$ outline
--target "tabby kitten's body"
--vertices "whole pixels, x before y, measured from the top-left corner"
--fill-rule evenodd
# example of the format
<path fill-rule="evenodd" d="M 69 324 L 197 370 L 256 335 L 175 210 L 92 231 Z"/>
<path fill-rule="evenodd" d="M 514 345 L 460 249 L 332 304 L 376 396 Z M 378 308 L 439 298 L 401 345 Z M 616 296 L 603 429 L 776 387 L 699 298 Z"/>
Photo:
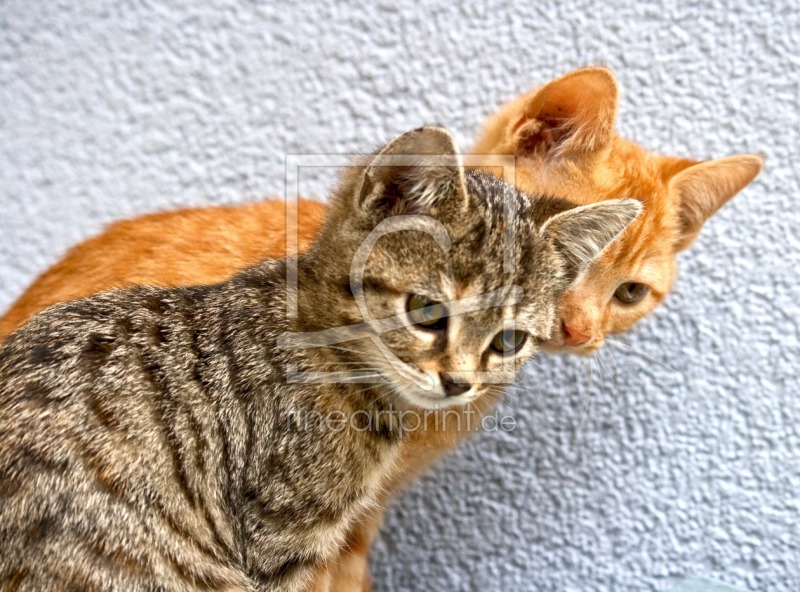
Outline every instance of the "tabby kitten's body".
<path fill-rule="evenodd" d="M 439 128 L 425 128 L 400 136 L 364 166 L 348 170 L 316 243 L 298 259 L 262 263 L 216 286 L 164 289 L 145 287 L 114 291 L 48 309 L 6 340 L 0 350 L 0 588 L 20 590 L 297 590 L 340 549 L 354 520 L 369 508 L 410 438 L 394 411 L 465 407 L 486 397 L 493 376 L 510 379 L 552 329 L 558 297 L 612 239 L 639 213 L 638 202 L 626 199 L 578 209 L 558 200 L 532 200 L 487 174 L 462 171 L 452 137 Z M 370 388 L 346 380 L 328 385 L 286 380 L 289 368 L 305 377 L 323 371 L 366 371 Z M 313 333 L 348 326 L 346 344 L 293 348 L 280 337 Z M 351 261 L 374 229 L 398 221 L 416 224 L 378 239 L 363 263 L 364 277 L 351 275 Z M 503 266 L 508 229 L 513 230 L 513 268 Z M 390 157 L 411 154 L 413 162 L 388 167 Z M 459 302 L 471 298 L 482 305 L 459 312 Z M 288 301 L 297 302 L 297 317 L 286 315 Z M 431 157 L 444 157 L 449 164 L 430 165 Z M 386 359 L 375 337 L 395 358 Z M 400 317 L 405 323 L 385 328 Z"/>
<path fill-rule="evenodd" d="M 350 516 L 369 502 L 376 466 L 361 466 L 365 450 L 374 451 L 376 463 L 391 463 L 392 435 L 354 431 L 351 438 L 338 438 L 313 423 L 302 434 L 286 428 L 292 408 L 325 412 L 334 397 L 339 408 L 355 402 L 349 388 L 320 393 L 295 386 L 280 387 L 284 372 L 272 348 L 279 332 L 288 329 L 281 306 L 285 293 L 283 265 L 272 263 L 245 273 L 221 286 L 161 291 L 150 287 L 109 293 L 60 307 L 34 319 L 25 330 L 12 336 L 0 355 L 0 473 L 3 484 L 0 503 L 0 582 L 15 590 L 187 590 L 251 590 L 255 581 L 265 589 L 294 589 L 305 568 L 325 560 L 330 548 L 339 541 Z M 352 471 L 328 475 L 335 465 L 354 467 Z"/>

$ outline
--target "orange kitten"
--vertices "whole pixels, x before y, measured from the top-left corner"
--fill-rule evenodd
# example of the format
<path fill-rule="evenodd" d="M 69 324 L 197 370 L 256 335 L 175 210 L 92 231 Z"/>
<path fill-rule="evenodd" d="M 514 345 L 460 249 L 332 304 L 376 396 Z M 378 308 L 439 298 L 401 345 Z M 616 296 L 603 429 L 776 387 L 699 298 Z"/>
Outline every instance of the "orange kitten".
<path fill-rule="evenodd" d="M 654 309 L 670 289 L 676 272 L 675 255 L 695 239 L 704 222 L 759 173 L 763 159 L 750 154 L 703 162 L 654 155 L 613 132 L 617 105 L 617 84 L 610 71 L 600 68 L 586 68 L 569 74 L 507 104 L 488 120 L 472 154 L 512 154 L 517 156 L 516 183 L 523 190 L 545 193 L 584 203 L 620 197 L 636 197 L 646 204 L 644 213 L 561 302 L 562 327 L 548 344 L 549 350 L 588 353 L 601 346 L 606 335 L 626 330 Z M 104 233 L 73 248 L 62 261 L 43 274 L 0 321 L 0 339 L 41 309 L 60 301 L 85 296 L 110 287 L 139 283 L 159 285 L 204 284 L 222 280 L 241 268 L 263 259 L 285 255 L 285 204 L 278 200 L 234 207 L 189 209 L 141 217 L 112 225 Z M 367 553 L 383 517 L 378 510 L 355 525 L 339 560 L 327 572 L 318 574 L 315 590 L 346 590 L 369 589 Z M 407 483 L 460 440 L 464 433 L 451 429 L 420 431 L 398 466 L 394 481 L 386 484 L 387 502 Z M 325 205 L 300 201 L 299 249 L 304 250 L 320 225 Z"/>
<path fill-rule="evenodd" d="M 705 221 L 757 176 L 764 160 L 758 155 L 741 155 L 701 162 L 653 154 L 613 133 L 619 89 L 611 72 L 602 68 L 585 68 L 571 73 L 504 105 L 488 120 L 472 154 L 513 154 L 517 156 L 516 185 L 525 191 L 555 195 L 583 204 L 624 196 L 637 198 L 646 205 L 643 213 L 609 249 L 561 303 L 562 330 L 551 337 L 548 350 L 586 354 L 601 347 L 607 335 L 625 331 L 651 312 L 663 299 L 671 288 L 676 272 L 676 254 L 693 243 Z"/>

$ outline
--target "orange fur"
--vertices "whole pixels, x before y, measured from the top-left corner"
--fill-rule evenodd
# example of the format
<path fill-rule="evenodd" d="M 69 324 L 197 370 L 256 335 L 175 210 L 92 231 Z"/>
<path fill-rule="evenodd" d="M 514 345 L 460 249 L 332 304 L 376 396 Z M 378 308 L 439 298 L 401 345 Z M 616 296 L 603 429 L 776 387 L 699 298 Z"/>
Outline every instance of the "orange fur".
<path fill-rule="evenodd" d="M 739 155 L 701 163 L 653 154 L 613 133 L 617 104 L 617 84 L 611 72 L 602 68 L 585 68 L 571 73 L 506 104 L 489 119 L 473 150 L 474 154 L 516 154 L 516 185 L 527 192 L 557 195 L 581 204 L 621 197 L 637 198 L 646 205 L 643 213 L 610 248 L 561 302 L 562 332 L 553 336 L 546 349 L 572 353 L 590 353 L 601 347 L 607 335 L 625 331 L 651 312 L 663 299 L 671 288 L 676 272 L 675 254 L 690 245 L 707 219 L 759 174 L 763 159 L 756 155 Z M 645 283 L 650 290 L 637 304 L 623 304 L 614 298 L 614 290 L 624 282 Z M 586 342 L 570 346 L 568 334 L 584 336 Z"/>
<path fill-rule="evenodd" d="M 635 197 L 645 203 L 645 212 L 607 252 L 564 299 L 561 310 L 563 332 L 554 335 L 548 347 L 555 351 L 590 352 L 601 345 L 606 335 L 625 330 L 653 310 L 669 291 L 676 271 L 675 255 L 695 238 L 705 220 L 756 176 L 761 168 L 760 156 L 744 155 L 701 163 L 654 155 L 613 133 L 617 102 L 617 82 L 608 70 L 588 67 L 569 74 L 507 104 L 488 120 L 472 154 L 516 154 L 516 184 L 523 190 L 561 196 L 582 204 L 617 197 Z M 64 259 L 43 274 L 0 321 L 0 339 L 47 306 L 114 287 L 140 283 L 162 285 L 214 283 L 259 260 L 285 255 L 285 203 L 276 200 L 236 207 L 190 209 L 140 217 L 112 225 L 104 233 L 73 248 Z M 356 523 L 339 560 L 319 573 L 313 587 L 314 591 L 370 589 L 366 555 L 383 517 L 381 508 Z M 453 414 L 446 417 L 445 428 L 434 429 L 437 418 L 431 415 L 428 430 L 417 430 L 391 481 L 385 484 L 385 505 L 400 489 L 477 426 L 458 428 Z M 324 205 L 302 200 L 299 204 L 299 249 L 309 245 L 324 216 Z M 651 290 L 638 305 L 622 305 L 614 300 L 614 291 L 620 283 L 633 281 L 647 284 Z M 583 344 L 569 346 L 567 336 L 586 338 Z M 492 401 L 482 401 L 484 413 Z"/>
<path fill-rule="evenodd" d="M 73 247 L 62 260 L 43 273 L 0 320 L 0 339 L 4 338 L 38 312 L 56 303 L 80 298 L 113 288 L 141 284 L 159 286 L 173 286 L 217 283 L 260 260 L 280 257 L 286 255 L 286 202 L 276 200 L 229 207 L 225 206 L 187 209 L 151 214 L 114 223 L 101 234 Z M 297 240 L 300 250 L 305 250 L 312 241 L 324 218 L 326 206 L 318 202 L 299 199 Z"/>

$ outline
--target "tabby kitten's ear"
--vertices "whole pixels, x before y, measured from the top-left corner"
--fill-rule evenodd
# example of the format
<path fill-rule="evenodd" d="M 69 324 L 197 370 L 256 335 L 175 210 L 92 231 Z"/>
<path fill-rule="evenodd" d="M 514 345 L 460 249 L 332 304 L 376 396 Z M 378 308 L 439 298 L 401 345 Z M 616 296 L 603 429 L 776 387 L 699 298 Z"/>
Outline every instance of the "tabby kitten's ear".
<path fill-rule="evenodd" d="M 675 175 L 670 179 L 670 188 L 680 201 L 679 209 L 680 233 L 675 246 L 676 251 L 680 251 L 688 247 L 697 237 L 703 225 L 715 212 L 753 180 L 761 171 L 764 159 L 759 155 L 746 154 L 692 164 Z"/>
<path fill-rule="evenodd" d="M 540 234 L 553 244 L 566 262 L 566 272 L 569 280 L 574 281 L 609 244 L 614 241 L 639 214 L 642 210 L 642 205 L 638 200 L 624 198 L 604 201 L 588 205 L 578 206 L 555 215 L 548 219 L 540 229 Z"/>
<path fill-rule="evenodd" d="M 549 83 L 525 100 L 518 112 L 512 116 L 508 130 L 516 154 L 520 156 L 536 154 L 556 157 L 570 154 L 591 152 L 605 145 L 612 137 L 618 101 L 618 87 L 614 75 L 606 68 L 590 67 L 574 71 Z"/>
<path fill-rule="evenodd" d="M 358 205 L 362 211 L 378 218 L 399 214 L 415 214 L 426 213 L 446 203 L 466 205 L 467 199 L 462 161 L 454 137 L 443 127 L 427 126 L 404 134 L 389 143 L 375 155 L 366 169 L 360 188 L 357 192 Z"/>

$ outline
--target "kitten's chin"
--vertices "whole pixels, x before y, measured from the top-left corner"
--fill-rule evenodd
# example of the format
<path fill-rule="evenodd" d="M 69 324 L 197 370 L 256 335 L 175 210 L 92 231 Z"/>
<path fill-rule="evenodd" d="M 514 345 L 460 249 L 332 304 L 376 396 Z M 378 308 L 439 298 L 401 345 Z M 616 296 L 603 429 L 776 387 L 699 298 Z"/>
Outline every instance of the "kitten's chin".
<path fill-rule="evenodd" d="M 440 392 L 437 392 L 436 387 L 430 390 L 425 390 L 417 385 L 406 381 L 393 382 L 392 388 L 398 400 L 413 409 L 432 410 L 437 410 L 466 404 L 473 400 L 471 392 L 456 396 L 446 396 Z"/>
<path fill-rule="evenodd" d="M 599 341 L 574 346 L 565 344 L 561 339 L 555 338 L 541 344 L 541 350 L 548 354 L 565 354 L 583 356 L 588 356 L 593 354 L 603 346 L 605 340 L 597 340 Z"/>
<path fill-rule="evenodd" d="M 451 397 L 438 396 L 434 393 L 430 393 L 419 390 L 405 390 L 399 396 L 407 403 L 413 407 L 428 410 L 436 410 L 456 406 L 463 405 L 469 402 L 473 398 L 466 395 Z"/>
<path fill-rule="evenodd" d="M 473 389 L 456 396 L 445 396 L 442 385 L 434 376 L 420 371 L 415 367 L 405 365 L 403 374 L 395 368 L 381 368 L 380 373 L 388 383 L 391 390 L 400 406 L 407 406 L 412 409 L 433 410 L 468 404 L 474 398 Z"/>

